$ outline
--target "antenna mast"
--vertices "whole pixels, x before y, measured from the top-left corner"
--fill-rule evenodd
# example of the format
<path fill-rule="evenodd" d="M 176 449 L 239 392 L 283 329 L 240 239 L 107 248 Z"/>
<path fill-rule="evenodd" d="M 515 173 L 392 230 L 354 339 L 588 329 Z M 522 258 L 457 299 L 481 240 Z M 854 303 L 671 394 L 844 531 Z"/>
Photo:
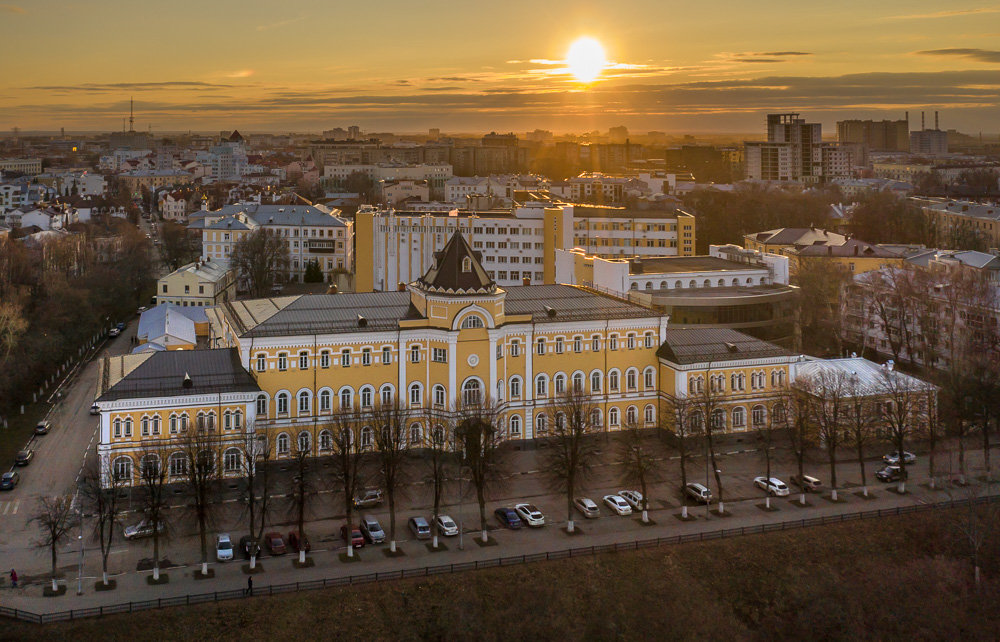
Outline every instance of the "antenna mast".
<path fill-rule="evenodd" d="M 134 98 L 130 97 L 130 106 L 129 127 L 129 131 L 134 133 L 134 122 L 133 103 L 133 99 Z"/>

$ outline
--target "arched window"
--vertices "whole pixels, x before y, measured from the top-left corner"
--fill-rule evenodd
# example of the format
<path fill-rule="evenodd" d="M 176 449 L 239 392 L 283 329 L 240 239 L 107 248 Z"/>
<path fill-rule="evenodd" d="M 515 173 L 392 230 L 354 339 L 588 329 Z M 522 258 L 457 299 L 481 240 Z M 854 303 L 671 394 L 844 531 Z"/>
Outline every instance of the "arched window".
<path fill-rule="evenodd" d="M 628 392 L 633 392 L 637 390 L 637 384 L 638 374 L 635 369 L 629 369 L 626 373 L 626 384 Z"/>
<path fill-rule="evenodd" d="M 276 398 L 277 406 L 277 415 L 288 415 L 289 398 L 289 394 L 286 392 L 279 392 Z"/>
<path fill-rule="evenodd" d="M 554 380 L 554 384 L 555 388 L 554 393 L 558 395 L 564 394 L 566 390 L 566 378 L 564 374 L 560 373 L 555 376 Z"/>
<path fill-rule="evenodd" d="M 187 475 L 187 469 L 188 459 L 185 453 L 181 452 L 176 452 L 171 454 L 168 461 L 169 468 L 168 468 L 170 477 L 182 477 Z"/>
<path fill-rule="evenodd" d="M 323 429 L 319 434 L 319 448 L 321 452 L 324 452 L 332 450 L 333 444 L 333 439 L 332 434 L 329 430 Z"/>
<path fill-rule="evenodd" d="M 236 409 L 233 413 L 233 429 L 240 429 L 242 426 L 242 411 Z"/>
<path fill-rule="evenodd" d="M 372 407 L 374 400 L 374 389 L 370 386 L 364 386 L 360 389 L 359 393 L 361 408 L 367 409 Z"/>
<path fill-rule="evenodd" d="M 206 473 L 211 473 L 215 471 L 216 464 L 215 461 L 215 455 L 213 451 L 207 450 L 202 450 L 197 453 L 196 460 L 197 469 Z"/>
<path fill-rule="evenodd" d="M 562 412 L 558 412 L 555 417 L 555 425 L 558 430 L 561 431 L 565 430 L 566 426 L 566 414 Z"/>
<path fill-rule="evenodd" d="M 547 430 L 547 416 L 543 413 L 539 413 L 535 418 L 535 431 L 536 435 L 542 435 L 546 434 Z"/>
<path fill-rule="evenodd" d="M 702 430 L 703 424 L 703 414 L 697 410 L 691 414 L 688 421 L 689 428 L 692 432 L 696 432 Z"/>
<path fill-rule="evenodd" d="M 674 287 L 676 289 L 680 289 L 683 287 L 682 282 L 678 280 L 678 281 L 675 282 Z"/>
<path fill-rule="evenodd" d="M 301 431 L 297 437 L 297 446 L 298 452 L 303 453 L 311 452 L 312 446 L 312 439 L 311 434 L 307 431 Z"/>
<path fill-rule="evenodd" d="M 710 287 L 711 287 L 711 283 L 709 279 L 705 279 L 703 283 L 703 286 L 707 288 Z"/>
<path fill-rule="evenodd" d="M 412 383 L 409 388 L 409 400 L 411 406 L 419 406 L 421 403 L 422 393 L 422 389 L 419 383 Z"/>
<path fill-rule="evenodd" d="M 722 287 L 726 284 L 725 283 L 724 279 L 719 279 L 717 283 L 718 287 Z"/>
<path fill-rule="evenodd" d="M 186 413 L 180 415 L 179 420 L 180 418 L 180 429 L 181 433 L 186 433 L 188 429 L 189 415 Z"/>
<path fill-rule="evenodd" d="M 722 409 L 718 408 L 713 411 L 711 417 L 711 424 L 713 429 L 718 430 L 726 429 L 726 412 Z"/>
<path fill-rule="evenodd" d="M 178 418 L 176 414 L 172 414 L 168 420 L 169 430 L 171 434 L 177 434 L 178 430 Z"/>
<path fill-rule="evenodd" d="M 161 429 L 161 420 L 160 416 L 156 415 L 151 418 L 151 431 L 153 436 L 160 435 Z"/>
<path fill-rule="evenodd" d="M 264 394 L 259 394 L 256 399 L 256 408 L 255 408 L 257 416 L 266 416 L 268 403 L 267 396 Z M 172 425 L 171 432 L 175 432 Z"/>
<path fill-rule="evenodd" d="M 361 447 L 364 449 L 369 449 L 373 447 L 374 439 L 374 433 L 373 428 L 369 426 L 364 426 L 361 431 Z"/>
<path fill-rule="evenodd" d="M 772 415 L 773 419 L 776 424 L 784 422 L 786 418 L 785 410 L 783 405 L 779 403 L 780 404 L 775 404 L 772 408 Z"/>
<path fill-rule="evenodd" d="M 479 405 L 482 401 L 482 392 L 480 382 L 475 379 L 468 379 L 463 385 L 462 397 L 464 406 L 469 407 L 473 407 Z"/>
<path fill-rule="evenodd" d="M 445 432 L 444 427 L 439 424 L 435 424 L 432 430 L 432 436 L 433 444 L 439 447 L 443 446 L 445 443 Z"/>
<path fill-rule="evenodd" d="M 132 479 L 132 466 L 133 462 L 131 458 L 127 456 L 119 456 L 113 461 L 112 468 L 114 479 L 117 481 L 126 481 L 131 483 Z"/>
<path fill-rule="evenodd" d="M 141 429 L 141 436 L 149 436 L 150 432 L 149 430 L 150 426 L 150 422 L 148 416 L 143 416 L 140 421 Z"/>
<path fill-rule="evenodd" d="M 496 401 L 500 402 L 504 401 L 505 392 L 506 388 L 504 381 L 500 378 L 497 382 L 496 397 Z"/>
<path fill-rule="evenodd" d="M 409 442 L 411 447 L 418 446 L 422 445 L 422 432 L 421 427 L 419 423 L 411 424 L 409 431 Z"/>
<path fill-rule="evenodd" d="M 692 288 L 696 288 L 697 286 L 697 284 L 695 280 L 691 280 L 689 283 L 689 287 Z"/>
<path fill-rule="evenodd" d="M 626 421 L 627 425 L 632 426 L 637 425 L 638 419 L 638 409 L 634 406 L 629 406 L 626 411 Z"/>
<path fill-rule="evenodd" d="M 131 417 L 127 417 L 124 422 L 124 437 L 131 437 L 133 430 L 133 421 Z"/>
<path fill-rule="evenodd" d="M 241 453 L 239 449 L 235 448 L 229 448 L 224 452 L 223 459 L 223 469 L 225 473 L 229 473 L 231 474 L 240 472 L 241 468 Z"/>
<path fill-rule="evenodd" d="M 340 404 L 340 410 L 348 410 L 352 409 L 353 403 L 353 391 L 349 388 L 344 388 L 339 392 Z"/>
<path fill-rule="evenodd" d="M 613 370 L 608 374 L 609 382 L 609 391 L 614 392 L 618 392 L 620 387 L 620 379 L 619 374 L 617 370 Z"/>
<path fill-rule="evenodd" d="M 287 433 L 281 433 L 277 436 L 276 445 L 277 455 L 287 455 L 290 450 L 290 439 Z"/>
<path fill-rule="evenodd" d="M 512 415 L 509 422 L 511 436 L 516 438 L 521 436 L 521 418 L 517 415 Z"/>
<path fill-rule="evenodd" d="M 547 395 L 547 378 L 543 375 L 537 375 L 535 382 L 535 388 L 536 386 L 535 395 L 537 397 L 543 397 Z"/>
<path fill-rule="evenodd" d="M 592 393 L 600 393 L 602 386 L 601 386 L 603 377 L 599 371 L 591 372 L 591 381 L 590 385 Z"/>
<path fill-rule="evenodd" d="M 644 421 L 645 425 L 650 426 L 655 424 L 655 407 L 651 404 L 645 406 L 644 411 Z"/>
<path fill-rule="evenodd" d="M 298 393 L 298 414 L 301 415 L 309 414 L 311 409 L 311 396 L 309 391 L 303 390 Z"/>
<path fill-rule="evenodd" d="M 732 286 L 735 287 L 739 285 L 739 279 L 735 278 L 733 278 L 732 281 Z"/>
<path fill-rule="evenodd" d="M 512 376 L 509 382 L 510 394 L 510 399 L 519 399 L 522 393 L 521 390 L 521 384 L 522 386 L 521 378 L 517 376 Z"/>
<path fill-rule="evenodd" d="M 443 385 L 438 384 L 433 387 L 433 403 L 436 408 L 443 408 L 446 404 L 446 391 Z"/>
<path fill-rule="evenodd" d="M 472 263 L 471 258 L 467 256 L 462 258 L 462 272 L 472 272 Z"/>
<path fill-rule="evenodd" d="M 155 454 L 151 453 L 142 457 L 140 461 L 141 468 L 140 473 L 144 479 L 153 479 L 159 477 L 160 473 L 160 462 L 159 457 Z"/>
<path fill-rule="evenodd" d="M 392 386 L 388 384 L 386 384 L 381 387 L 380 392 L 381 402 L 383 406 L 391 406 L 393 402 L 394 390 Z"/>
<path fill-rule="evenodd" d="M 648 290 L 652 290 L 653 286 L 652 282 L 647 281 L 645 284 L 645 289 Z"/>
<path fill-rule="evenodd" d="M 667 289 L 668 285 L 666 281 L 661 281 L 659 285 L 659 288 L 662 289 Z"/>
<path fill-rule="evenodd" d="M 580 393 L 584 391 L 584 374 L 581 372 L 574 373 L 572 378 L 573 386 L 573 392 Z"/>
<path fill-rule="evenodd" d="M 762 405 L 757 405 L 752 408 L 751 417 L 752 425 L 756 428 L 764 426 L 766 421 L 766 408 Z"/>
<path fill-rule="evenodd" d="M 733 427 L 735 429 L 745 429 L 746 425 L 746 412 L 744 407 L 737 407 L 733 409 L 732 415 Z"/>
<path fill-rule="evenodd" d="M 616 427 L 620 425 L 620 414 L 618 408 L 612 407 L 608 412 L 608 417 L 609 425 Z"/>
<path fill-rule="evenodd" d="M 652 390 L 655 386 L 655 371 L 653 367 L 649 367 L 644 370 L 643 376 L 644 382 L 644 388 L 647 390 Z"/>
<path fill-rule="evenodd" d="M 468 316 L 464 318 L 461 324 L 461 329 L 470 329 L 483 328 L 485 325 L 481 317 L 473 314 Z"/>
<path fill-rule="evenodd" d="M 223 428 L 226 430 L 231 430 L 232 426 L 232 413 L 228 409 L 223 412 Z"/>
<path fill-rule="evenodd" d="M 596 427 L 600 427 L 602 424 L 602 416 L 600 408 L 592 408 L 590 415 L 590 420 L 591 426 Z"/>
<path fill-rule="evenodd" d="M 320 400 L 320 411 L 323 412 L 328 413 L 332 411 L 332 393 L 329 389 L 325 389 L 320 392 L 319 398 Z"/>

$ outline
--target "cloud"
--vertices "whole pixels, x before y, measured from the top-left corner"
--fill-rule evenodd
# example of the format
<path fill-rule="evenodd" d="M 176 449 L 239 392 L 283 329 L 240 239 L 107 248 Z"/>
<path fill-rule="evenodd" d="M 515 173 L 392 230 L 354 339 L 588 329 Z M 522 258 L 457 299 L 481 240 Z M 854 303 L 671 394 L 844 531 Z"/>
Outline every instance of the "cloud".
<path fill-rule="evenodd" d="M 26 14 L 26 10 L 20 6 L 9 4 L 0 4 L 0 11 L 8 13 L 17 14 L 21 15 Z"/>
<path fill-rule="evenodd" d="M 24 87 L 28 89 L 46 91 L 92 93 L 113 92 L 124 90 L 159 90 L 170 89 L 201 90 L 231 88 L 236 86 L 231 84 L 212 83 L 199 81 L 164 81 L 160 82 L 86 83 L 78 85 L 51 85 Z"/>
<path fill-rule="evenodd" d="M 991 63 L 1000 63 L 1000 51 L 996 50 L 988 50 L 972 48 L 944 48 L 946 49 L 925 50 L 914 52 L 918 55 L 943 56 L 951 56 L 968 58 L 982 62 Z"/>
<path fill-rule="evenodd" d="M 242 70 L 238 70 L 225 74 L 226 77 L 231 78 L 246 78 L 251 76 L 254 74 L 254 70 L 248 69 L 244 69 Z"/>
<path fill-rule="evenodd" d="M 777 63 L 786 62 L 785 58 L 790 57 L 812 56 L 812 52 L 790 51 L 775 51 L 771 52 L 739 52 L 735 53 L 725 52 L 719 55 L 722 58 L 741 63 Z"/>
<path fill-rule="evenodd" d="M 980 8 L 959 10 L 946 10 L 937 12 L 918 14 L 909 14 L 881 17 L 880 20 L 906 20 L 929 19 L 934 19 L 989 13 L 996 13 L 1000 12 L 1000 7 L 984 7 Z"/>
<path fill-rule="evenodd" d="M 460 75 L 456 76 L 450 76 L 432 77 L 426 78 L 426 82 L 480 82 L 482 79 L 466 75 Z"/>
<path fill-rule="evenodd" d="M 396 80 L 393 84 L 397 85 L 398 86 L 407 86 L 411 85 L 411 81 L 404 79 L 399 79 L 401 80 Z"/>
<path fill-rule="evenodd" d="M 299 22 L 305 19 L 305 16 L 299 16 L 299 17 L 278 21 L 270 24 L 260 25 L 256 26 L 256 31 L 261 32 L 270 30 L 282 27 Z"/>

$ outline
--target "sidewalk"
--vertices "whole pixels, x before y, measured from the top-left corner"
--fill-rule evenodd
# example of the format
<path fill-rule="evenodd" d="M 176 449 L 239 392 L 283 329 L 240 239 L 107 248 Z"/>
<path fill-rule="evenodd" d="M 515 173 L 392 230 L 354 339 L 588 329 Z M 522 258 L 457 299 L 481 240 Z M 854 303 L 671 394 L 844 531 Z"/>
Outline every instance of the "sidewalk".
<path fill-rule="evenodd" d="M 792 527 L 817 518 L 884 509 L 903 509 L 951 499 L 946 489 L 933 491 L 914 482 L 902 496 L 884 486 L 870 490 L 872 499 L 863 499 L 850 488 L 840 489 L 840 502 L 832 503 L 827 494 L 807 496 L 808 507 L 797 507 L 798 495 L 771 499 L 773 512 L 762 510 L 763 498 L 750 499 L 726 504 L 726 517 L 708 513 L 705 507 L 690 508 L 691 522 L 680 521 L 678 507 L 650 509 L 650 518 L 657 523 L 644 527 L 636 516 L 629 518 L 611 516 L 605 510 L 598 521 L 578 520 L 576 526 L 584 534 L 571 536 L 564 532 L 564 522 L 550 522 L 543 529 L 491 530 L 489 536 L 499 543 L 494 546 L 480 546 L 472 540 L 479 533 L 466 527 L 463 550 L 459 550 L 459 538 L 440 538 L 448 551 L 431 553 L 427 541 L 400 540 L 398 547 L 406 555 L 392 559 L 383 553 L 389 546 L 366 547 L 356 552 L 361 561 L 350 563 L 340 561 L 341 547 L 312 551 L 313 568 L 294 569 L 295 554 L 278 557 L 263 556 L 257 563 L 264 570 L 254 575 L 254 595 L 266 595 L 276 586 L 283 592 L 312 586 L 295 587 L 295 583 L 313 583 L 317 586 L 342 584 L 351 575 L 368 582 L 381 579 L 372 574 L 385 573 L 398 578 L 406 570 L 422 576 L 426 567 L 479 562 L 497 566 L 497 560 L 525 555 L 545 559 L 547 553 L 565 553 L 566 549 L 623 544 L 634 547 L 639 541 L 728 531 L 726 535 L 739 534 L 739 528 L 758 529 L 768 525 Z M 83 582 L 83 595 L 78 596 L 76 576 L 60 582 L 68 587 L 65 595 L 51 599 L 41 596 L 48 578 L 35 576 L 30 585 L 0 592 L 3 615 L 11 615 L 10 608 L 39 615 L 60 613 L 59 620 L 100 613 L 70 614 L 69 610 L 88 609 L 124 604 L 123 610 L 130 610 L 129 601 L 136 609 L 157 607 L 157 600 L 183 604 L 188 596 L 202 595 L 198 602 L 240 597 L 247 584 L 246 561 L 240 560 L 225 564 L 211 563 L 216 577 L 202 580 L 193 578 L 198 564 L 161 569 L 161 576 L 169 576 L 169 583 L 155 586 L 146 583 L 152 572 L 133 572 L 116 575 L 117 590 L 96 593 L 93 586 L 99 577 L 87 576 Z M 598 527 L 610 523 L 615 530 L 601 533 Z"/>

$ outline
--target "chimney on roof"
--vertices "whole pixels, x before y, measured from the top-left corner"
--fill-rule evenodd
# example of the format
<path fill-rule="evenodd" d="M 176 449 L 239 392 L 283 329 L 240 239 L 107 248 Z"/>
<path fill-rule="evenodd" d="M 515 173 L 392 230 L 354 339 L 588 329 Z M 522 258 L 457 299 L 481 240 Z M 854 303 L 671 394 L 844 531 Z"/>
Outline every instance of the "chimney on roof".
<path fill-rule="evenodd" d="M 854 255 L 857 256 L 858 256 L 859 252 L 859 246 L 856 244 L 855 243 L 853 250 L 854 248 Z"/>
<path fill-rule="evenodd" d="M 833 254 L 833 248 L 832 244 L 827 246 L 828 250 L 828 256 L 832 256 Z"/>
<path fill-rule="evenodd" d="M 361 328 L 367 327 L 368 323 L 368 322 L 367 318 L 360 314 L 357 314 L 357 323 L 358 327 L 363 327 Z"/>
<path fill-rule="evenodd" d="M 532 283 L 530 277 L 523 277 L 522 280 L 522 285 L 524 286 L 528 286 Z"/>
<path fill-rule="evenodd" d="M 553 308 L 545 304 L 544 308 L 546 313 L 548 317 L 553 318 L 557 315 L 557 311 Z"/>
<path fill-rule="evenodd" d="M 192 388 L 193 382 L 189 374 L 190 373 L 185 372 L 182 384 L 182 388 L 188 389 Z"/>

